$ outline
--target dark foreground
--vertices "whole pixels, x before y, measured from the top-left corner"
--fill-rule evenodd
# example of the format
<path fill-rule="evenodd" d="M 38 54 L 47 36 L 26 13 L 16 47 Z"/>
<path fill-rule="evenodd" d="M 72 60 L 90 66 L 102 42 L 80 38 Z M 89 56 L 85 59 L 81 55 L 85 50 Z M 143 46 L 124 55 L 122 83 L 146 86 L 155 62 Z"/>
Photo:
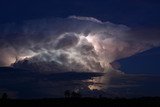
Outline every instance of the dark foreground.
<path fill-rule="evenodd" d="M 7 107 L 5 106 L 14 107 L 149 107 L 160 107 L 160 98 L 158 97 L 151 98 L 147 97 L 149 98 L 144 97 L 146 98 L 130 99 L 116 99 L 98 98 L 83 98 L 79 99 L 73 98 L 66 99 L 62 98 L 58 99 L 48 99 L 30 100 L 0 100 L 0 107 Z"/>

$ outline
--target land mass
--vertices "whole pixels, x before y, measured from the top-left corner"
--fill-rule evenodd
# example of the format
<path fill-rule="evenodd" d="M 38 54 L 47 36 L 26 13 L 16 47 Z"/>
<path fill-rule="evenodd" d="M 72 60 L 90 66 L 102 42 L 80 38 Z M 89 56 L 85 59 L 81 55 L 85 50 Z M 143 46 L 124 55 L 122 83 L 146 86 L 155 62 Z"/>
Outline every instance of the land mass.
<path fill-rule="evenodd" d="M 46 99 L 12 99 L 1 99 L 0 102 L 0 106 L 21 107 L 46 107 L 50 106 L 55 107 L 89 107 L 137 107 L 135 106 L 141 107 L 145 106 L 159 107 L 160 105 L 160 97 L 143 97 L 141 98 L 134 98 L 130 99 L 122 98 L 116 98 L 112 99 L 106 98 L 64 98 Z"/>

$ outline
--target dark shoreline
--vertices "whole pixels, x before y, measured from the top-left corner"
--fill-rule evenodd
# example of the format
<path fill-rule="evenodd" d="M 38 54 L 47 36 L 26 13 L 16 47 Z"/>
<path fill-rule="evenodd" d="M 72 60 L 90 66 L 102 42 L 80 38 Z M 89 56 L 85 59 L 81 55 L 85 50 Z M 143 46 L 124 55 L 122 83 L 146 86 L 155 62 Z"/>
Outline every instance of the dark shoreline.
<path fill-rule="evenodd" d="M 41 99 L 12 99 L 0 100 L 0 107 L 7 107 L 5 106 L 14 107 L 46 107 L 50 106 L 55 107 L 140 107 L 144 106 L 155 107 L 160 107 L 160 97 L 143 97 L 141 98 L 134 98 L 130 99 L 122 98 L 116 98 L 112 99 L 106 98 L 61 98 Z"/>

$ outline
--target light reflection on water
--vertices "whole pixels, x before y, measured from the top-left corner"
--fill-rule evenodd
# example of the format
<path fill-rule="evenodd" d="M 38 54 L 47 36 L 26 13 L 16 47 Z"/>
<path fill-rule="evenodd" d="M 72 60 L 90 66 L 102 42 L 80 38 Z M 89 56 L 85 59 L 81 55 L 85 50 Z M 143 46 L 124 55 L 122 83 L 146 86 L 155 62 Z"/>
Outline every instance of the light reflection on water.
<path fill-rule="evenodd" d="M 160 87 L 160 75 L 142 74 L 126 74 L 119 72 L 114 72 L 110 73 L 106 73 L 102 76 L 98 77 L 92 77 L 92 78 L 87 80 L 86 82 L 88 83 L 88 89 L 93 92 L 93 94 L 99 93 L 98 94 L 102 92 L 104 94 L 102 94 L 103 96 L 112 97 L 124 97 L 129 98 L 134 97 L 151 96 L 160 96 L 160 91 L 159 93 Z"/>
<path fill-rule="evenodd" d="M 84 82 L 89 83 L 88 88 L 91 90 L 103 90 L 108 88 L 110 81 L 111 78 L 124 74 L 121 72 L 117 71 L 113 71 L 111 72 L 105 73 L 104 75 L 97 77 L 93 77 L 90 79 L 84 81 Z"/>

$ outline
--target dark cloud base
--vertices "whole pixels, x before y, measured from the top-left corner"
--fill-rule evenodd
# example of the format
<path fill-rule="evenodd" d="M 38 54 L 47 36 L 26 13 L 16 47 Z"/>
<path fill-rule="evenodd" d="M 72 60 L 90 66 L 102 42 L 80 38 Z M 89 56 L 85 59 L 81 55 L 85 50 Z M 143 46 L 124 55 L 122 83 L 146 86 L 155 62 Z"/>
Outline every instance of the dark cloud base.
<path fill-rule="evenodd" d="M 104 84 L 98 83 L 94 84 L 94 83 L 83 81 L 90 79 L 94 77 L 102 77 L 109 78 L 105 75 L 100 73 L 80 73 L 72 72 L 60 73 L 46 74 L 42 74 L 38 72 L 29 71 L 20 69 L 9 68 L 3 67 L 4 68 L 0 68 L 0 90 L 1 94 L 5 92 L 7 92 L 8 93 L 10 98 L 51 98 L 64 97 L 64 91 L 68 89 L 73 91 L 75 90 L 79 90 L 82 94 L 84 96 L 93 97 L 97 97 L 102 94 L 103 96 L 108 97 L 131 97 L 152 96 L 160 96 L 159 89 L 160 91 L 160 76 L 150 75 L 132 75 L 126 74 L 114 76 L 111 78 L 109 84 L 107 83 L 102 83 Z M 97 85 L 101 84 L 102 85 L 107 86 L 107 88 L 106 89 L 98 90 L 91 90 L 87 87 L 92 84 Z"/>

